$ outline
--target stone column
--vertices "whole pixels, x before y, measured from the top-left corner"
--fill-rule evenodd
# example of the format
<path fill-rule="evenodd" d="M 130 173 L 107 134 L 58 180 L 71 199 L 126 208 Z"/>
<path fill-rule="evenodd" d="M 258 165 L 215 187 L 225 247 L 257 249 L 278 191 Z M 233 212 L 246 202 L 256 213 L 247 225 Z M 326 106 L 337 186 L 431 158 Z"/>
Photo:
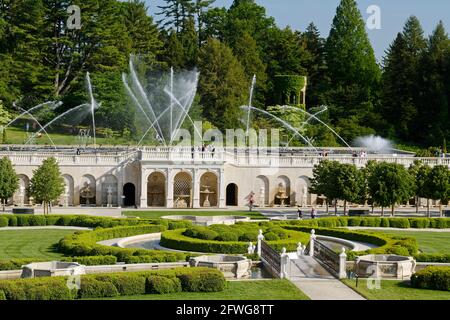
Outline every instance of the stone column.
<path fill-rule="evenodd" d="M 117 202 L 118 208 L 121 208 L 123 204 L 122 197 L 123 193 L 124 179 L 124 173 L 125 169 L 122 165 L 122 167 L 120 167 L 120 173 L 119 171 L 118 176 L 117 195 Z"/>
<path fill-rule="evenodd" d="M 225 182 L 224 169 L 222 168 L 220 169 L 219 184 L 219 194 L 218 198 L 219 204 L 219 208 L 225 208 L 226 206 L 226 187 Z"/>
<path fill-rule="evenodd" d="M 200 200 L 200 188 L 201 190 L 200 179 L 198 169 L 193 169 L 193 180 L 192 178 L 193 184 L 193 208 L 197 208 L 196 209 L 201 207 Z"/>
<path fill-rule="evenodd" d="M 309 256 L 313 257 L 314 255 L 314 243 L 316 238 L 315 231 L 313 228 L 311 231 L 310 241 Z"/>
<path fill-rule="evenodd" d="M 141 171 L 140 190 L 140 208 L 146 208 L 148 207 L 147 192 L 148 194 L 147 185 L 148 187 L 147 180 L 147 172 L 146 170 L 142 168 Z"/>
<path fill-rule="evenodd" d="M 346 265 L 347 257 L 345 248 L 343 246 L 342 251 L 339 256 L 339 279 L 343 279 L 346 278 L 347 274 L 346 273 Z"/>
<path fill-rule="evenodd" d="M 257 251 L 258 257 L 261 257 L 261 250 L 262 240 L 264 240 L 264 238 L 262 230 L 259 230 L 259 234 L 257 238 Z"/>
<path fill-rule="evenodd" d="M 173 169 L 168 169 L 167 172 L 166 182 L 167 188 L 166 192 L 167 196 L 166 203 L 167 208 L 169 208 L 170 209 L 174 207 L 174 192 Z"/>

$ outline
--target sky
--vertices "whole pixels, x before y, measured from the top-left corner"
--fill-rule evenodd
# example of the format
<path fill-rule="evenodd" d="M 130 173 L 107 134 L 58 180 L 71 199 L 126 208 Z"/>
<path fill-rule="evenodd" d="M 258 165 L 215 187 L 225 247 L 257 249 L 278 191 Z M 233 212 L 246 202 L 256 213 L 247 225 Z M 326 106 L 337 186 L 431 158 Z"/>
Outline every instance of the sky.
<path fill-rule="evenodd" d="M 381 29 L 367 29 L 368 34 L 375 51 L 378 60 L 380 61 L 389 45 L 395 38 L 397 33 L 401 31 L 406 20 L 409 16 L 414 15 L 418 17 L 421 22 L 427 36 L 431 33 L 441 19 L 444 23 L 447 30 L 450 30 L 450 0 L 356 0 L 359 6 L 364 20 L 368 20 L 370 16 L 367 12 L 368 6 L 375 5 L 380 8 L 381 20 Z M 329 33 L 339 0 L 255 0 L 258 4 L 265 7 L 268 15 L 274 17 L 278 26 L 281 27 L 289 26 L 296 30 L 304 31 L 310 22 L 314 22 L 321 32 L 322 36 L 326 37 Z M 145 0 L 149 8 L 149 13 L 154 16 L 158 11 L 157 6 L 163 4 L 163 0 Z M 214 5 L 220 7 L 228 7 L 232 4 L 233 0 L 216 0 Z"/>

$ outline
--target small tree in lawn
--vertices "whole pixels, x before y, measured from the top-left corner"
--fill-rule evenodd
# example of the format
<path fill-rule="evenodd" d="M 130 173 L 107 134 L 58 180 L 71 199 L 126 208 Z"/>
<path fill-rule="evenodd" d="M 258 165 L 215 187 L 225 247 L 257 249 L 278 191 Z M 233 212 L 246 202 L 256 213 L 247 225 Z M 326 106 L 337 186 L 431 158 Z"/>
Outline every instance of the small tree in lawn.
<path fill-rule="evenodd" d="M 337 195 L 337 198 L 344 201 L 344 215 L 348 214 L 347 213 L 347 202 L 357 203 L 361 203 L 362 199 L 361 199 L 365 189 L 364 176 L 362 172 L 355 165 L 349 164 L 339 164 L 334 171 L 335 176 L 333 180 L 335 183 L 335 187 Z"/>
<path fill-rule="evenodd" d="M 5 211 L 5 205 L 8 199 L 12 197 L 18 188 L 19 186 L 18 181 L 18 177 L 9 158 L 3 157 L 0 161 L 0 197 L 3 207 L 3 211 Z"/>
<path fill-rule="evenodd" d="M 337 200 L 338 193 L 336 192 L 335 181 L 337 169 L 340 164 L 335 161 L 324 160 L 314 167 L 313 172 L 313 177 L 311 180 L 311 192 L 320 195 L 324 195 L 327 199 L 327 213 L 328 211 L 328 200 Z M 335 211 L 337 214 L 337 206 L 335 206 Z"/>
<path fill-rule="evenodd" d="M 450 173 L 449 169 L 445 166 L 434 166 L 428 174 L 428 178 L 426 182 L 429 195 L 429 198 L 435 200 L 439 200 L 439 212 L 442 217 L 442 204 L 446 202 L 450 199 Z"/>
<path fill-rule="evenodd" d="M 364 179 L 364 190 L 362 190 L 362 192 L 361 196 L 364 197 L 364 201 L 368 201 L 371 205 L 371 213 L 373 214 L 374 212 L 375 202 L 371 194 L 369 186 L 369 182 L 374 174 L 377 163 L 375 160 L 369 160 L 366 165 L 362 170 L 362 172 Z"/>
<path fill-rule="evenodd" d="M 396 204 L 408 201 L 414 194 L 414 180 L 405 167 L 399 164 L 382 162 L 375 165 L 373 173 L 369 180 L 369 187 L 370 193 L 375 202 L 382 206 L 382 215 L 384 215 L 384 207 L 391 206 L 391 215 L 394 215 Z"/>
<path fill-rule="evenodd" d="M 44 214 L 48 214 L 48 209 L 52 201 L 54 201 L 59 198 L 62 194 L 64 190 L 64 181 L 62 177 L 60 172 L 59 167 L 55 158 L 51 157 L 43 161 L 42 165 L 37 169 L 33 171 L 33 177 L 30 183 L 30 194 L 35 198 L 37 202 L 42 202 L 44 210 Z"/>

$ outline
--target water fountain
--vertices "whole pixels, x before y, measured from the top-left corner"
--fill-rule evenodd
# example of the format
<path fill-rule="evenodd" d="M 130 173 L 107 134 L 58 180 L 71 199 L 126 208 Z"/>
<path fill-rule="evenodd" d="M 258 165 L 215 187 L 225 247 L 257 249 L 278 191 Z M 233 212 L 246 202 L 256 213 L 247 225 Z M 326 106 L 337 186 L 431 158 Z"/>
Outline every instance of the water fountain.
<path fill-rule="evenodd" d="M 199 193 L 206 195 L 205 196 L 205 200 L 203 204 L 203 207 L 211 207 L 210 201 L 209 200 L 209 196 L 215 193 L 215 192 L 209 190 L 210 186 L 201 186 L 205 189 Z"/>
<path fill-rule="evenodd" d="M 153 129 L 164 145 L 172 145 L 186 119 L 193 123 L 189 115 L 196 93 L 199 74 L 196 70 L 190 71 L 175 72 L 171 67 L 169 74 L 163 74 L 159 81 L 154 81 L 150 83 L 149 89 L 145 90 L 143 83 L 138 77 L 135 64 L 136 57 L 131 56 L 129 65 L 130 71 L 129 75 L 123 74 L 122 79 L 127 92 L 137 110 L 148 123 L 148 128 L 140 140 L 139 145 L 143 140 Z"/>
<path fill-rule="evenodd" d="M 392 151 L 393 148 L 392 143 L 388 140 L 378 136 L 370 135 L 371 136 L 366 136 L 357 138 L 354 143 L 357 147 L 362 147 L 368 150 L 369 151 L 380 154 L 386 154 Z"/>
<path fill-rule="evenodd" d="M 280 207 L 285 207 L 285 202 L 289 197 L 286 192 L 286 187 L 282 184 L 284 183 L 279 183 L 276 196 L 274 197 L 280 201 Z"/>

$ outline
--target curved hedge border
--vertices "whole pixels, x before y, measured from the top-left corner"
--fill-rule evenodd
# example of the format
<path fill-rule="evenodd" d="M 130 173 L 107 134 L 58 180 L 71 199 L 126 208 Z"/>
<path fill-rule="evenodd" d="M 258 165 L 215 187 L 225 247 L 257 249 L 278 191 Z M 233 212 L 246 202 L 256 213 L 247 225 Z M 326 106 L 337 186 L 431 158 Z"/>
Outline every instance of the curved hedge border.
<path fill-rule="evenodd" d="M 97 229 L 93 231 L 79 231 L 60 240 L 58 247 L 59 251 L 70 256 L 102 256 L 111 255 L 116 257 L 119 262 L 132 263 L 167 262 L 174 262 L 186 259 L 186 254 L 153 250 L 125 248 L 121 248 L 96 244 L 100 241 L 109 239 L 120 238 L 149 233 L 159 233 L 168 229 L 162 225 L 139 225 L 137 226 L 119 227 L 104 229 Z"/>
<path fill-rule="evenodd" d="M 103 256 L 95 256 L 73 257 L 64 257 L 59 259 L 60 261 L 71 262 L 76 262 L 80 264 L 88 266 L 99 265 L 113 265 L 117 263 L 117 257 L 109 255 Z M 24 258 L 22 259 L 18 259 L 4 260 L 0 261 L 0 271 L 12 270 L 16 270 L 21 269 L 23 265 L 26 265 L 31 263 L 46 262 L 49 260 L 47 259 Z"/>
<path fill-rule="evenodd" d="M 111 228 L 119 226 L 154 225 L 162 225 L 169 229 L 186 228 L 193 224 L 189 221 L 182 220 L 178 221 L 173 221 L 162 219 L 150 219 L 128 218 L 121 218 L 99 217 L 83 215 L 5 215 L 0 217 L 0 227 L 33 226 L 70 226 L 92 228 Z"/>
<path fill-rule="evenodd" d="M 185 229 L 180 229 L 176 230 L 166 231 L 162 233 L 160 245 L 164 247 L 174 249 L 186 251 L 210 253 L 237 254 L 242 254 L 247 253 L 248 242 L 243 242 L 231 241 L 229 242 L 213 240 L 205 240 L 193 238 L 183 235 Z M 271 246 L 277 250 L 281 250 L 281 248 L 285 247 L 289 250 L 296 250 L 298 242 L 307 242 L 309 238 L 309 235 L 293 231 L 287 231 L 290 238 L 281 240 L 271 241 L 268 242 Z"/>
<path fill-rule="evenodd" d="M 216 292 L 223 291 L 226 286 L 226 281 L 222 273 L 218 270 L 205 268 L 184 268 L 168 270 L 141 272 L 85 275 L 81 276 L 81 288 L 71 290 L 67 285 L 67 277 L 49 277 L 43 278 L 10 280 L 0 281 L 0 300 L 66 300 L 109 297 L 150 294 L 162 294 L 185 291 L 186 292 Z"/>
<path fill-rule="evenodd" d="M 317 235 L 321 235 L 341 238 L 348 240 L 369 243 L 379 246 L 376 248 L 358 252 L 352 251 L 347 251 L 347 259 L 352 260 L 357 256 L 368 254 L 394 254 L 407 256 L 411 256 L 416 254 L 418 250 L 418 245 L 416 239 L 407 237 L 399 237 L 373 233 L 369 232 L 349 230 L 339 229 L 334 229 L 315 227 L 294 226 L 284 225 L 285 229 L 305 232 L 310 233 L 313 228 L 315 230 Z"/>
<path fill-rule="evenodd" d="M 427 289 L 439 290 L 446 291 L 450 291 L 450 267 L 442 267 L 430 266 L 412 275 L 411 280 L 411 285 L 416 288 Z"/>

